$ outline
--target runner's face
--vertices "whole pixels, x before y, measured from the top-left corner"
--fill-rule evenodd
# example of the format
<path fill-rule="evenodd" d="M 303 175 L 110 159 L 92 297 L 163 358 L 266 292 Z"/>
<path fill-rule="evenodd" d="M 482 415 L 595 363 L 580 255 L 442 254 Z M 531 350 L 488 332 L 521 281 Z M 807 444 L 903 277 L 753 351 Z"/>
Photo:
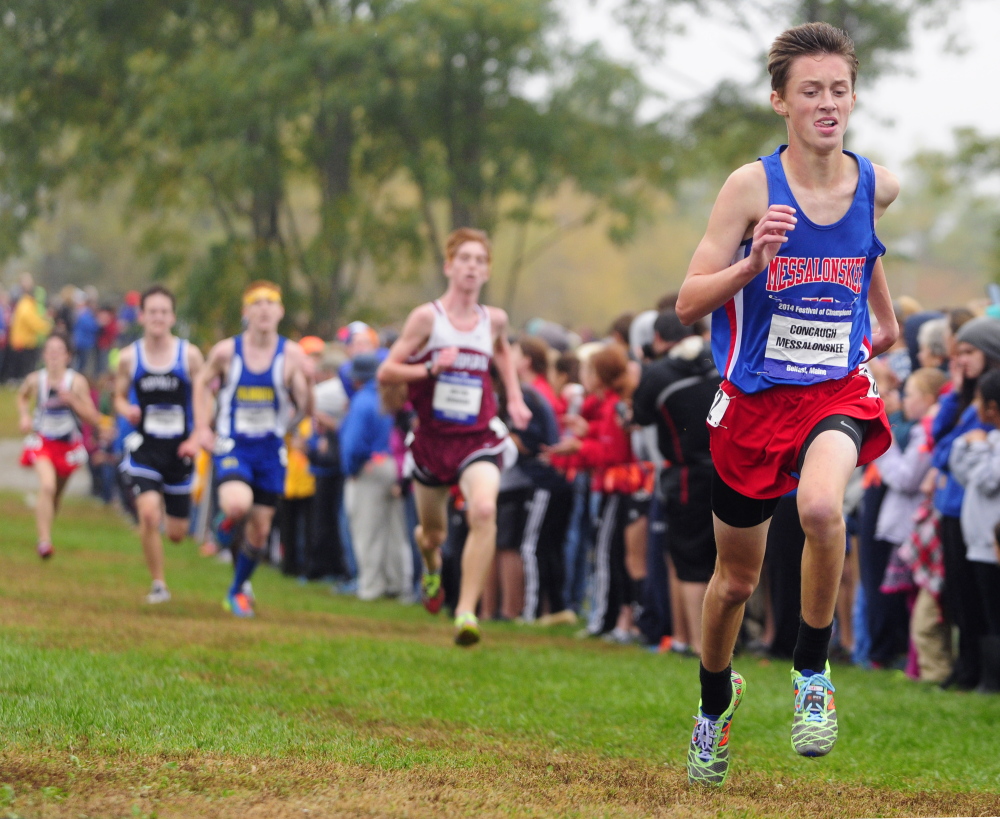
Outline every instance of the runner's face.
<path fill-rule="evenodd" d="M 53 337 L 48 339 L 45 344 L 43 354 L 43 360 L 47 369 L 60 369 L 68 367 L 69 363 L 69 354 L 66 346 L 62 339 Z"/>
<path fill-rule="evenodd" d="M 446 276 L 455 286 L 464 291 L 478 291 L 489 278 L 490 272 L 489 255 L 487 249 L 480 241 L 468 241 L 459 246 L 451 260 L 445 263 L 444 270 Z"/>
<path fill-rule="evenodd" d="M 147 297 L 141 310 L 139 320 L 148 336 L 159 337 L 166 335 L 173 327 L 176 319 L 171 299 L 163 294 L 154 294 Z"/>
<path fill-rule="evenodd" d="M 985 368 L 985 354 L 980 350 L 967 342 L 957 342 L 955 350 L 955 356 L 956 362 L 961 369 L 963 377 L 967 379 L 976 379 L 982 374 Z"/>
<path fill-rule="evenodd" d="M 851 85 L 851 71 L 846 59 L 836 54 L 801 55 L 793 60 L 783 92 L 773 91 L 771 95 L 772 108 L 780 115 L 786 117 L 790 140 L 793 134 L 807 143 L 819 147 L 838 147 L 842 145 L 850 113 L 853 109 L 856 98 Z"/>
<path fill-rule="evenodd" d="M 247 327 L 251 330 L 266 332 L 275 332 L 284 314 L 284 309 L 282 303 L 266 298 L 261 298 L 244 307 L 244 316 L 247 321 Z"/>

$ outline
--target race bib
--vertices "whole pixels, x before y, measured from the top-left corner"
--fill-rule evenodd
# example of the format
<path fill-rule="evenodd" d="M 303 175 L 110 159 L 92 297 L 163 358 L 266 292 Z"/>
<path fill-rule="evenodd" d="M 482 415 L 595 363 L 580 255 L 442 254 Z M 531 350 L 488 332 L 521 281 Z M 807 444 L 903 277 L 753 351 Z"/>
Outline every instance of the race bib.
<path fill-rule="evenodd" d="M 802 384 L 814 383 L 845 377 L 848 371 L 853 310 L 850 302 L 797 299 L 776 299 L 776 310 L 771 321 L 762 371 L 774 378 Z"/>
<path fill-rule="evenodd" d="M 87 463 L 89 459 L 88 454 L 84 446 L 79 445 L 68 451 L 65 457 L 66 463 L 75 466 L 80 466 Z"/>
<path fill-rule="evenodd" d="M 480 377 L 461 372 L 446 372 L 439 375 L 436 382 L 432 402 L 433 412 L 436 419 L 467 425 L 472 425 L 477 421 L 482 403 L 483 391 L 483 383 Z"/>
<path fill-rule="evenodd" d="M 183 436 L 185 429 L 185 415 L 184 408 L 178 405 L 150 405 L 145 409 L 143 424 L 143 431 L 150 436 L 158 438 L 175 438 Z"/>
<path fill-rule="evenodd" d="M 67 410 L 62 412 L 47 412 L 42 414 L 38 431 L 44 438 L 55 439 L 71 437 L 77 430 L 75 419 L 71 412 Z"/>
<path fill-rule="evenodd" d="M 234 429 L 237 434 L 253 437 L 262 437 L 277 430 L 277 412 L 273 406 L 256 406 L 252 407 L 238 407 L 234 414 Z"/>

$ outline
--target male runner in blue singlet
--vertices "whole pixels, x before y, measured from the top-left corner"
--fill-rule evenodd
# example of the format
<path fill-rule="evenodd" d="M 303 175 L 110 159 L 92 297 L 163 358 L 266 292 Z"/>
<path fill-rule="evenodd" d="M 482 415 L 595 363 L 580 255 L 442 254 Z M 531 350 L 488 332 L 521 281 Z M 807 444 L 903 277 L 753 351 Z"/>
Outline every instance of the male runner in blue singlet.
<path fill-rule="evenodd" d="M 128 477 L 135 499 L 143 551 L 153 585 L 145 600 L 151 604 L 167 602 L 171 596 L 166 584 L 162 540 L 160 529 L 164 511 L 166 516 L 165 532 L 173 542 L 179 542 L 187 534 L 191 503 L 191 477 L 198 446 L 193 434 L 192 385 L 204 361 L 199 348 L 171 334 L 176 320 L 174 295 L 162 285 L 153 285 L 141 295 L 138 321 L 143 327 L 143 337 L 121 351 L 116 381 L 115 410 L 136 430 L 126 437 L 121 471 Z"/>
<path fill-rule="evenodd" d="M 223 605 L 237 617 L 251 617 L 254 613 L 251 600 L 243 588 L 264 555 L 276 507 L 284 489 L 286 459 L 284 434 L 310 411 L 311 387 L 311 366 L 298 344 L 278 335 L 278 325 L 284 314 L 280 288 L 272 282 L 258 281 L 249 284 L 242 299 L 246 331 L 214 345 L 194 385 L 195 433 L 201 446 L 213 453 L 221 516 L 216 534 L 221 542 L 230 541 L 243 529 L 234 563 L 234 579 Z M 216 398 L 215 429 L 211 430 L 213 394 Z M 221 382 L 213 391 L 213 382 L 218 378 Z"/>
<path fill-rule="evenodd" d="M 772 109 L 787 121 L 788 145 L 734 172 L 722 188 L 679 295 L 675 311 L 686 325 L 712 312 L 713 355 L 724 380 L 708 418 L 716 475 L 711 493 L 719 558 L 704 601 L 700 705 L 688 755 L 689 781 L 721 786 L 728 772 L 730 723 L 744 691 L 744 680 L 730 665 L 746 602 L 759 580 L 769 520 L 780 496 L 798 487 L 797 504 L 806 539 L 802 562 L 801 623 L 793 660 L 794 702 L 791 743 L 797 754 L 815 757 L 830 752 L 838 731 L 827 652 L 845 552 L 844 493 L 851 471 L 883 453 L 891 441 L 884 409 L 863 362 L 891 347 L 898 333 L 880 257 L 885 249 L 875 235 L 875 223 L 897 196 L 899 184 L 890 172 L 844 149 L 844 135 L 854 103 L 857 61 L 849 35 L 825 23 L 811 23 L 785 31 L 775 40 L 769 55 Z M 878 323 L 873 333 L 869 305 Z"/>

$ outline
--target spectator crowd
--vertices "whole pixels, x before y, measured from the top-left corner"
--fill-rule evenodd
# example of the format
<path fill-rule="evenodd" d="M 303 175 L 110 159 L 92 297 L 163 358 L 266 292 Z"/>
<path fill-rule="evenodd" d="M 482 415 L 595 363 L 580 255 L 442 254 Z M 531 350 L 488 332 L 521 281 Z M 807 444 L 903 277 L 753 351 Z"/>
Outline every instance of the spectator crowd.
<path fill-rule="evenodd" d="M 668 295 L 645 311 L 619 316 L 599 341 L 536 318 L 511 343 L 521 387 L 532 417 L 526 429 L 511 429 L 520 454 L 516 466 L 503 474 L 497 510 L 497 553 L 479 611 L 481 619 L 513 620 L 529 625 L 579 624 L 579 635 L 688 655 L 701 652 L 701 602 L 716 562 L 710 498 L 713 470 L 705 420 L 721 380 L 711 354 L 706 326 L 682 326 Z M 893 426 L 893 446 L 873 464 L 857 470 L 843 510 L 848 522 L 848 552 L 835 624 L 834 657 L 874 669 L 898 669 L 918 680 L 958 689 L 1000 690 L 1000 308 L 925 310 L 905 296 L 896 302 L 901 341 L 869 365 Z M 413 535 L 417 515 L 406 467 L 406 442 L 415 422 L 405 389 L 379 388 L 375 375 L 396 334 L 355 320 L 327 341 L 314 335 L 297 339 L 315 369 L 314 412 L 289 433 L 286 484 L 269 550 L 271 561 L 291 578 L 329 582 L 336 593 L 417 602 L 422 562 Z M 120 304 L 100 300 L 94 288 L 65 287 L 52 299 L 24 273 L 9 293 L 0 290 L 0 379 L 19 382 L 37 367 L 40 347 L 55 329 L 72 341 L 72 368 L 88 379 L 96 408 L 111 416 L 117 351 L 138 337 L 138 292 L 126 293 Z M 790 659 L 799 620 L 799 573 L 804 539 L 793 494 L 781 499 L 769 532 L 764 578 L 750 603 L 741 638 L 743 651 Z M 134 513 L 118 474 L 124 428 L 85 429 L 94 493 Z M 446 603 L 455 606 L 466 530 L 461 495 L 451 497 L 443 573 Z M 210 458 L 201 457 L 193 527 L 205 554 L 230 559 L 212 540 L 210 523 L 215 514 Z"/>

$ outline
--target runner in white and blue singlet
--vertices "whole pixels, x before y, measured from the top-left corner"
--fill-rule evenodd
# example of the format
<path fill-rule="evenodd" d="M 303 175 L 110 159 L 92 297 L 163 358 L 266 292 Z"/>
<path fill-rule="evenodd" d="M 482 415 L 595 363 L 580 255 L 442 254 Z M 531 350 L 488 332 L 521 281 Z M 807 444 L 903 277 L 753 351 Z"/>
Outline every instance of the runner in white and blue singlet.
<path fill-rule="evenodd" d="M 847 541 L 841 507 L 847 482 L 856 466 L 878 456 L 890 443 L 884 409 L 863 362 L 891 347 L 898 333 L 881 259 L 884 248 L 875 235 L 875 224 L 898 194 L 898 182 L 888 171 L 844 150 L 844 133 L 855 101 L 856 57 L 848 34 L 825 23 L 811 23 L 785 31 L 774 41 L 769 56 L 772 109 L 787 122 L 788 146 L 734 172 L 722 188 L 679 295 L 675 311 L 686 325 L 713 312 L 713 354 L 724 380 L 708 417 L 715 468 L 712 497 L 718 560 L 704 600 L 701 699 L 687 758 L 690 782 L 720 786 L 728 775 L 730 725 L 746 684 L 730 665 L 746 602 L 760 577 L 769 520 L 779 497 L 796 488 L 799 515 L 806 538 L 802 563 L 801 621 L 792 670 L 794 698 L 791 744 L 803 756 L 823 756 L 832 749 L 838 732 L 828 657 L 831 629 Z M 869 306 L 878 325 L 872 330 Z"/>
<path fill-rule="evenodd" d="M 179 542 L 187 535 L 191 501 L 191 476 L 198 447 L 193 435 L 192 384 L 203 363 L 203 356 L 197 347 L 173 335 L 172 329 L 176 320 L 174 295 L 162 285 L 153 285 L 142 294 L 138 319 L 143 328 L 143 337 L 121 351 L 116 382 L 115 409 L 135 430 L 125 437 L 125 451 L 121 467 L 135 497 L 142 547 L 153 585 L 145 600 L 151 604 L 167 602 L 172 597 L 166 585 L 161 529 L 165 516 L 165 533 L 172 542 Z"/>
<path fill-rule="evenodd" d="M 223 605 L 237 617 L 251 617 L 255 613 L 245 586 L 264 554 L 276 507 L 284 489 L 286 459 L 284 434 L 311 409 L 311 366 L 298 344 L 277 334 L 277 327 L 284 314 L 280 287 L 270 282 L 260 281 L 249 284 L 242 298 L 246 332 L 214 345 L 199 378 L 195 380 L 195 430 L 200 444 L 214 454 L 215 479 L 218 484 L 220 516 L 216 526 L 216 536 L 222 546 L 237 541 L 240 548 L 234 559 L 234 579 Z M 217 407 L 212 413 L 213 385 L 218 378 Z M 214 433 L 210 425 L 214 416 L 216 426 Z"/>

